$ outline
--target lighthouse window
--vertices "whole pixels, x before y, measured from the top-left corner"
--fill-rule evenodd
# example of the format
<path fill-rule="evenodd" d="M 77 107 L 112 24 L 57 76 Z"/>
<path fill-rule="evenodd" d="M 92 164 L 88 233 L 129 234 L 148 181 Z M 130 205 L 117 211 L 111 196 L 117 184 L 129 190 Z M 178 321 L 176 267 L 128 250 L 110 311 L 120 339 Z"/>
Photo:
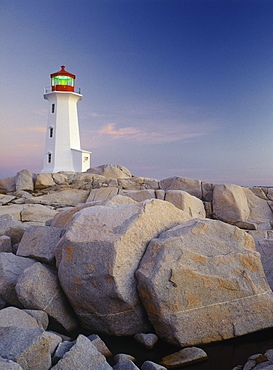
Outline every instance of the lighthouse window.
<path fill-rule="evenodd" d="M 48 153 L 48 163 L 51 163 L 52 159 L 52 154 L 50 153 Z"/>
<path fill-rule="evenodd" d="M 54 113 L 55 109 L 55 104 L 52 104 L 52 113 Z"/>
<path fill-rule="evenodd" d="M 52 138 L 53 136 L 53 127 L 50 127 L 49 130 L 49 137 Z"/>
<path fill-rule="evenodd" d="M 52 86 L 61 85 L 75 86 L 74 85 L 74 78 L 67 76 L 56 76 L 52 77 Z"/>

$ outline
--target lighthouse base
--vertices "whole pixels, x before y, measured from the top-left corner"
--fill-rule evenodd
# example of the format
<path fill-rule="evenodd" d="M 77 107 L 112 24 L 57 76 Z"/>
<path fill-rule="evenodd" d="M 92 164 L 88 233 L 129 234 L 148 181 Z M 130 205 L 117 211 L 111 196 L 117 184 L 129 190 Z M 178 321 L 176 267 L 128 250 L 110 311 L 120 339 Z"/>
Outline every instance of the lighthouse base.
<path fill-rule="evenodd" d="M 70 172 L 86 172 L 91 166 L 90 160 L 91 152 L 79 149 L 72 149 L 71 147 L 69 155 L 66 151 L 65 155 L 58 155 L 59 161 L 54 158 L 53 153 L 49 152 L 47 154 L 44 161 L 44 165 L 41 173 L 55 173 L 63 171 Z"/>
<path fill-rule="evenodd" d="M 74 170 L 76 172 L 84 172 L 88 170 L 91 167 L 90 162 L 91 152 L 82 150 L 75 149 L 71 149 L 73 162 Z"/>

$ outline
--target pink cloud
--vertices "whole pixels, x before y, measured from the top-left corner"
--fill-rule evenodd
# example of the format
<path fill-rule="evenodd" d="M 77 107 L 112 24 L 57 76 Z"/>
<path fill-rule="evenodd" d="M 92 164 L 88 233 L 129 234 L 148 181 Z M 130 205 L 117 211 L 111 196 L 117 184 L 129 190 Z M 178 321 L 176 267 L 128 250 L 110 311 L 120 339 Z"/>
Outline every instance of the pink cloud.
<path fill-rule="evenodd" d="M 122 136 L 127 135 L 125 136 L 132 135 L 137 135 L 141 134 L 141 131 L 133 127 L 127 127 L 119 129 L 115 129 L 115 124 L 111 123 L 109 123 L 109 124 L 100 130 L 99 129 L 99 133 L 103 134 L 107 134 L 115 136 Z"/>
<path fill-rule="evenodd" d="M 189 126 L 183 125 L 176 127 L 171 127 L 168 125 L 164 126 L 160 125 L 159 127 L 159 131 L 148 131 L 141 130 L 131 126 L 127 127 L 120 128 L 116 128 L 116 124 L 110 123 L 104 127 L 97 132 L 101 135 L 109 135 L 113 139 L 119 139 L 126 138 L 126 140 L 132 140 L 140 142 L 144 142 L 152 144 L 158 144 L 171 142 L 188 139 L 199 137 L 207 134 L 204 129 L 196 132 L 192 131 Z"/>

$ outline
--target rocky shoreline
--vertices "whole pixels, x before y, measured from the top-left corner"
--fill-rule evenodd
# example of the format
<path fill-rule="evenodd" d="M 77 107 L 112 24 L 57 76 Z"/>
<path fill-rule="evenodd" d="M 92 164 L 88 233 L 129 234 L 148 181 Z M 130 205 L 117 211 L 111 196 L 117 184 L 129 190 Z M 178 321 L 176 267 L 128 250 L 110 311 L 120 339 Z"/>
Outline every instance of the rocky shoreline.
<path fill-rule="evenodd" d="M 110 365 L 106 358 L 110 353 L 96 333 L 133 337 L 146 349 L 154 346 L 158 338 L 179 348 L 170 358 L 162 358 L 160 362 L 144 361 L 140 368 L 144 370 L 179 368 L 191 362 L 207 360 L 207 355 L 199 345 L 232 338 L 273 327 L 273 283 L 271 250 L 273 246 L 273 187 L 242 187 L 230 184 L 210 184 L 200 180 L 177 177 L 160 180 L 135 177 L 125 167 L 114 165 L 103 165 L 80 173 L 33 174 L 24 169 L 14 176 L 0 180 L 0 328 L 1 332 L 0 353 L 1 367 L 9 369 L 112 369 L 138 369 L 132 357 L 123 355 L 115 357 L 116 365 Z M 246 364 L 233 369 L 270 369 L 273 365 L 273 351 L 251 357 Z M 92 337 L 80 334 L 75 339 L 72 335 L 80 326 L 94 333 Z M 63 329 L 53 332 L 48 329 L 49 321 Z"/>

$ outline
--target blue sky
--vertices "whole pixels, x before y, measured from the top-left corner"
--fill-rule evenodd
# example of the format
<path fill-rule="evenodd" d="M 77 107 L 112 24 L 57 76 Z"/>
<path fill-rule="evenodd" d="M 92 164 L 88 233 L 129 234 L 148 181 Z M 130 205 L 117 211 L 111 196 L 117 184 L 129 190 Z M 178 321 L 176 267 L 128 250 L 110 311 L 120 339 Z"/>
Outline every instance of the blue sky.
<path fill-rule="evenodd" d="M 0 149 L 0 178 L 11 176 L 24 167 L 37 174 L 42 169 L 48 109 L 48 102 L 43 99 L 43 88 L 50 84 L 49 75 L 64 65 L 69 72 L 76 74 L 76 85 L 81 88 L 83 99 L 78 105 L 82 148 L 92 151 L 92 166 L 108 163 L 120 164 L 130 169 L 134 175 L 161 179 L 173 176 L 196 178 L 213 183 L 233 183 L 241 185 L 272 185 L 273 179 L 273 1 L 264 0 L 48 0 L 0 0 L 0 64 L 1 68 Z"/>

